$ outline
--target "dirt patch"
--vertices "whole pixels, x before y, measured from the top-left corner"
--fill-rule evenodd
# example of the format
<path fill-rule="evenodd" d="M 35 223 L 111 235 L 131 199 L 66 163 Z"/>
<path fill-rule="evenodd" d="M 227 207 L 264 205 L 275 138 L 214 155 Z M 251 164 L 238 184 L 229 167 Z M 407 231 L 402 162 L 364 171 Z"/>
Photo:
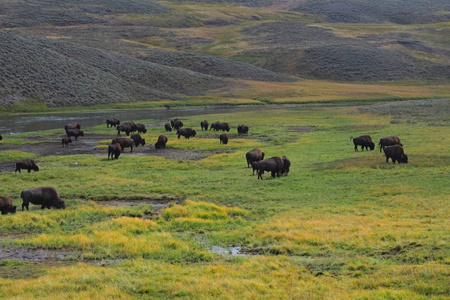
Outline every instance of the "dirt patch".
<path fill-rule="evenodd" d="M 300 133 L 306 133 L 311 132 L 313 131 L 315 126 L 289 126 L 285 129 L 288 131 L 292 131 Z"/>
<path fill-rule="evenodd" d="M 154 156 L 163 157 L 167 159 L 176 160 L 200 160 L 207 157 L 212 155 L 216 153 L 215 152 L 207 151 L 201 151 L 185 150 L 165 148 L 166 149 L 156 149 L 152 148 L 154 149 L 148 149 L 146 150 L 146 154 Z"/>
<path fill-rule="evenodd" d="M 0 244 L 0 262 L 6 259 L 10 260 L 27 261 L 40 262 L 47 261 L 51 261 L 72 260 L 80 257 L 80 255 L 73 251 L 63 250 L 37 249 L 32 249 L 17 247 L 5 247 Z"/>
<path fill-rule="evenodd" d="M 112 207 L 130 207 L 144 205 L 151 205 L 154 210 L 155 214 L 161 214 L 162 210 L 169 207 L 173 205 L 177 205 L 181 204 L 182 200 L 176 199 L 131 199 L 121 200 L 117 200 L 101 201 L 97 201 L 96 203 L 103 206 Z M 146 215 L 145 218 L 149 218 Z"/>

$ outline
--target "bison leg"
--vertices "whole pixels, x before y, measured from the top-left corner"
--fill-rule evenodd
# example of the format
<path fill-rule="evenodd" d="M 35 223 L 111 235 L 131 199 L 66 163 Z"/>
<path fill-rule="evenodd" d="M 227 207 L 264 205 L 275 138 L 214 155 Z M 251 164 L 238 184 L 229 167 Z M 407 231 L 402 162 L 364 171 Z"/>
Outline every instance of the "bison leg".
<path fill-rule="evenodd" d="M 24 211 L 24 206 L 27 210 L 28 212 L 29 209 L 29 203 L 24 201 L 22 204 L 22 211 Z"/>

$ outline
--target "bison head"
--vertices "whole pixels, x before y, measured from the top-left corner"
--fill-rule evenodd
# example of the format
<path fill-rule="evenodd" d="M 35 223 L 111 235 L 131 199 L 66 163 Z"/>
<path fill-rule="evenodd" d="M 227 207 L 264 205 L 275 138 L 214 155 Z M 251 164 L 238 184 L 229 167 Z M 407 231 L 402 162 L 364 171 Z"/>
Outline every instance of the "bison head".
<path fill-rule="evenodd" d="M 193 129 L 191 135 L 193 137 L 195 137 L 196 133 L 195 129 L 194 131 Z"/>
<path fill-rule="evenodd" d="M 66 208 L 64 200 L 60 199 L 56 201 L 54 207 L 58 209 L 64 209 Z"/>
<path fill-rule="evenodd" d="M 13 207 L 9 209 L 9 213 L 14 214 L 16 213 L 16 210 L 17 206 L 13 206 Z"/>
<path fill-rule="evenodd" d="M 36 165 L 34 165 L 33 168 L 34 171 L 39 171 L 39 167 Z"/>
<path fill-rule="evenodd" d="M 263 158 L 261 158 L 263 161 L 265 154 L 265 153 L 263 151 L 261 157 Z"/>
<path fill-rule="evenodd" d="M 408 161 L 408 156 L 406 154 L 402 154 L 401 159 L 399 162 L 404 163 L 406 163 L 407 165 Z"/>
<path fill-rule="evenodd" d="M 375 146 L 376 145 L 372 142 L 370 142 L 369 145 L 370 149 L 373 150 L 374 150 Z"/>
<path fill-rule="evenodd" d="M 144 128 L 142 132 L 145 134 L 146 132 L 147 134 L 147 129 Z"/>
<path fill-rule="evenodd" d="M 143 147 L 145 144 L 145 139 L 142 139 L 141 144 Z"/>

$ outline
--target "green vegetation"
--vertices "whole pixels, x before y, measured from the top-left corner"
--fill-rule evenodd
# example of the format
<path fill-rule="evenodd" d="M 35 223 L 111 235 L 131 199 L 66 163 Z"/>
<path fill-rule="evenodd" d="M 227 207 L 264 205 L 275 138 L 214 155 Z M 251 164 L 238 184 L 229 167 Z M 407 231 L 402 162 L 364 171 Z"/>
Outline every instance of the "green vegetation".
<path fill-rule="evenodd" d="M 53 298 L 208 298 L 307 298 L 350 299 L 373 298 L 444 299 L 450 296 L 447 280 L 449 274 L 450 240 L 448 224 L 449 206 L 449 115 L 447 100 L 387 102 L 367 106 L 319 106 L 273 109 L 254 112 L 196 116 L 182 119 L 186 126 L 197 128 L 201 119 L 228 121 L 233 127 L 228 145 L 220 145 L 216 133 L 200 131 L 194 139 L 176 139 L 174 133 L 168 133 L 168 148 L 160 151 L 196 151 L 208 156 L 196 161 L 125 153 L 116 161 L 107 161 L 105 149 L 93 154 L 37 157 L 41 172 L 16 174 L 8 172 L 0 172 L 0 194 L 12 197 L 15 205 L 21 206 L 20 191 L 26 188 L 47 185 L 55 186 L 67 205 L 66 210 L 41 210 L 35 206 L 29 212 L 1 216 L 0 235 L 1 249 L 70 253 L 63 261 L 32 262 L 8 259 L 0 265 L 0 297 Z M 410 159 L 407 165 L 387 164 L 380 151 L 354 152 L 350 137 L 369 133 L 375 142 L 387 135 L 399 135 Z M 286 154 L 293 162 L 288 177 L 272 178 L 266 173 L 262 182 L 246 167 L 245 152 L 256 147 L 262 148 L 267 157 Z M 228 249 L 239 246 L 243 255 L 237 256 L 215 254 L 209 250 L 216 245 Z M 115 134 L 103 125 L 84 129 L 87 134 Z M 148 141 L 155 141 L 163 128 L 151 126 L 144 136 Z M 250 128 L 249 137 L 236 137 L 235 126 L 246 123 Z M 25 154 L 5 150 L 0 161 L 13 160 Z M 137 206 L 115 206 L 111 203 L 128 203 L 142 200 Z M 162 203 L 167 206 L 161 210 L 149 203 Z M 27 135 L 18 135 L 25 143 Z M 44 137 L 51 135 L 51 131 L 42 133 Z"/>

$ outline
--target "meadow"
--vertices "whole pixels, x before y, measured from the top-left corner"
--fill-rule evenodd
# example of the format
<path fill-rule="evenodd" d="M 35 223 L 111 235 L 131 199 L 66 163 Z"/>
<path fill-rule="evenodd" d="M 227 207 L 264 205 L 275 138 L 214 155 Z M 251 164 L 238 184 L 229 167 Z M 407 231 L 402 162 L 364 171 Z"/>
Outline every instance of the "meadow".
<path fill-rule="evenodd" d="M 168 148 L 160 151 L 188 151 L 200 154 L 195 159 L 169 158 L 150 155 L 150 146 L 140 154 L 123 153 L 118 160 L 107 161 L 105 147 L 109 139 L 99 140 L 95 154 L 52 156 L 32 156 L 39 162 L 40 172 L 24 173 L 0 172 L 0 194 L 10 196 L 19 208 L 17 214 L 0 216 L 0 249 L 11 253 L 45 251 L 65 254 L 64 259 L 44 260 L 7 259 L 0 262 L 0 298 L 51 298 L 55 299 L 144 298 L 305 299 L 445 299 L 449 298 L 449 193 L 450 138 L 448 100 L 406 101 L 359 105 L 354 104 L 314 105 L 225 114 L 205 115 L 183 118 L 184 125 L 198 129 L 196 138 L 178 140 L 173 132 L 168 134 Z M 369 133 L 375 142 L 387 135 L 399 135 L 409 158 L 409 164 L 386 164 L 384 155 L 379 150 L 354 152 L 350 138 Z M 261 181 L 246 166 L 245 153 L 255 147 L 262 148 L 267 157 L 287 155 L 293 163 L 289 175 L 274 179 L 266 173 Z M 68 207 L 64 210 L 41 210 L 36 207 L 22 213 L 20 192 L 24 189 L 46 185 L 55 186 Z M 198 125 L 203 119 L 227 121 L 233 127 L 228 145 L 219 145 L 218 134 L 211 131 L 202 132 Z M 14 142 L 3 140 L 0 144 L 31 143 L 28 137 L 38 135 L 50 141 L 62 132 L 52 131 L 16 135 Z M 19 151 L 1 151 L 0 162 L 7 162 L 30 155 Z M 114 135 L 115 131 L 103 125 L 84 129 L 86 134 Z M 163 126 L 148 126 L 149 131 L 143 136 L 153 144 L 163 131 Z M 241 247 L 239 255 L 213 253 L 212 247 Z M 235 127 L 243 122 L 250 127 L 249 136 L 237 137 Z M 134 202 L 141 205 L 107 205 Z M 140 120 L 145 124 L 154 124 L 155 120 Z"/>

